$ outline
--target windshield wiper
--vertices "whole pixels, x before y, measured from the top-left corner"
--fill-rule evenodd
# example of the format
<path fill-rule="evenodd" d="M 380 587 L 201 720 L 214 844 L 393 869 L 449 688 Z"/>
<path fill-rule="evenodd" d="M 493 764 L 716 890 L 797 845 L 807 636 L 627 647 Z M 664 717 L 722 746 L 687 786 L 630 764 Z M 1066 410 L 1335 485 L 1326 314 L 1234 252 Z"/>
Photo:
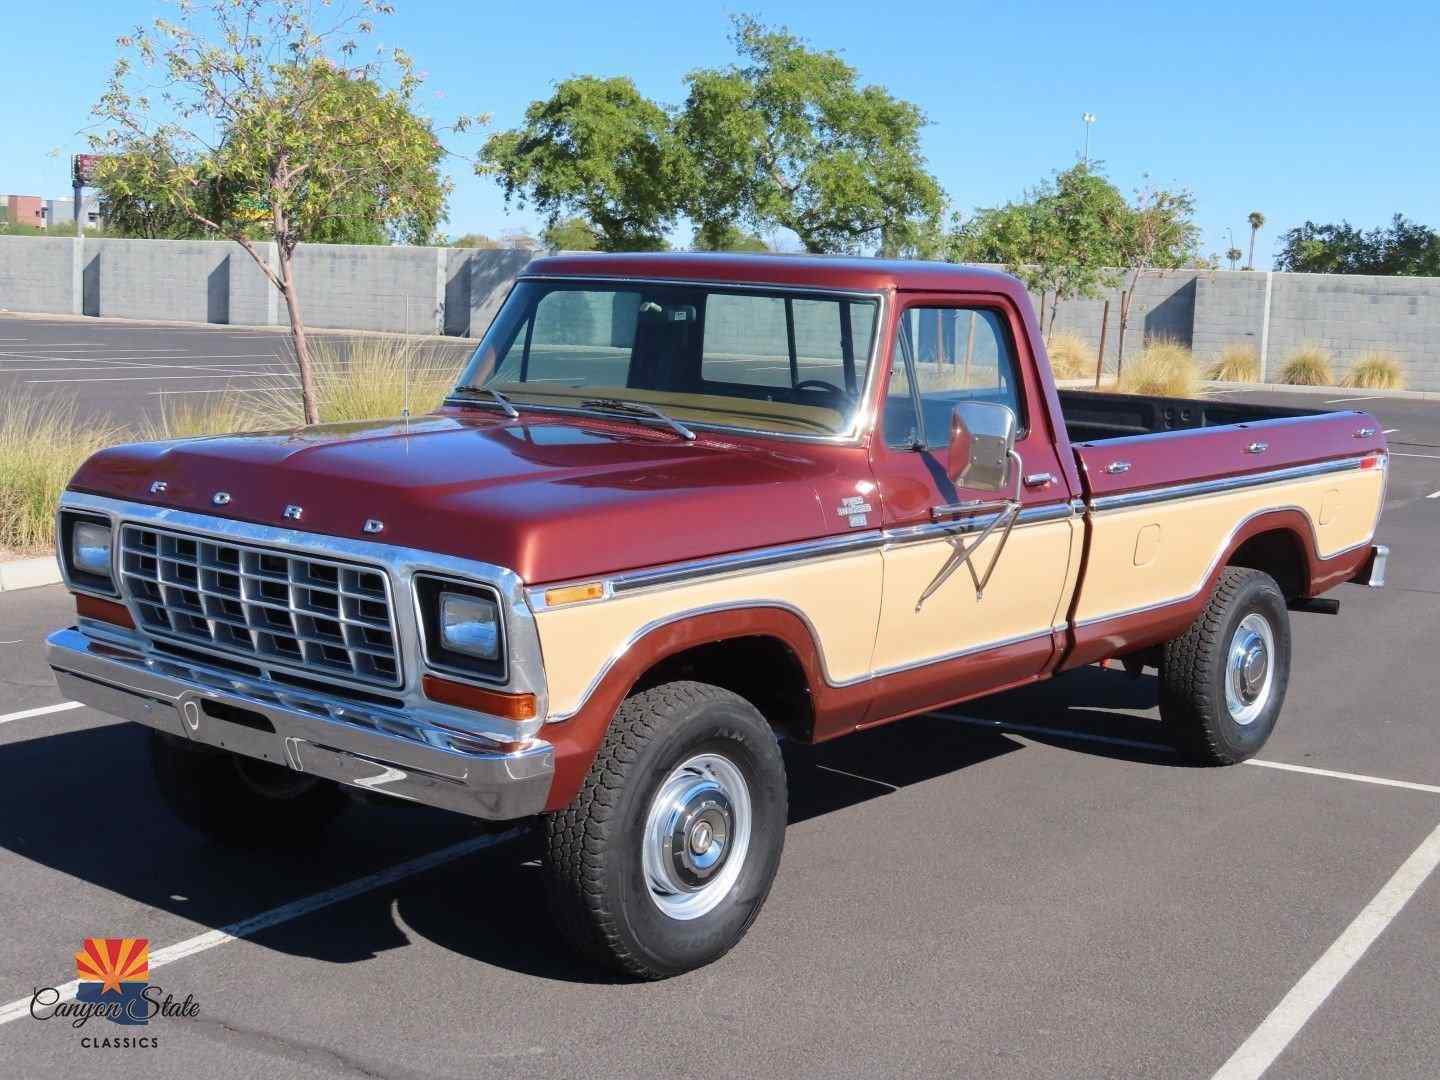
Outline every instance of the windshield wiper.
<path fill-rule="evenodd" d="M 467 392 L 476 393 L 486 393 L 492 396 L 494 401 L 510 419 L 518 419 L 521 415 L 508 398 L 494 388 L 478 385 L 461 385 L 454 388 L 453 393 Z"/>
<path fill-rule="evenodd" d="M 668 426 L 686 440 L 693 441 L 697 438 L 692 430 L 654 406 L 642 403 L 612 398 L 585 399 L 580 403 L 580 407 L 626 414 L 639 415 L 656 419 Z"/>

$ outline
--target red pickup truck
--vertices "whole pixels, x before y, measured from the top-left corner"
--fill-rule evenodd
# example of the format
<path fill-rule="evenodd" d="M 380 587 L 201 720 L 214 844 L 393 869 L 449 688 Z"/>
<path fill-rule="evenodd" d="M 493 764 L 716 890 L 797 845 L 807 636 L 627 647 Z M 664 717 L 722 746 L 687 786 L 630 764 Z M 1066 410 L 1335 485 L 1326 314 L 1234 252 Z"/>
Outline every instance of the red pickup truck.
<path fill-rule="evenodd" d="M 359 789 L 493 819 L 541 818 L 556 922 L 588 954 L 635 976 L 665 977 L 722 956 L 754 921 L 778 868 L 787 817 L 786 777 L 776 738 L 817 742 L 1110 658 L 1157 669 L 1161 715 L 1178 748 L 1197 761 L 1224 765 L 1256 753 L 1277 722 L 1290 668 L 1289 610 L 1344 582 L 1382 584 L 1387 549 L 1373 542 L 1388 473 L 1385 437 L 1369 415 L 1056 390 L 1027 294 L 1011 276 L 951 265 L 860 260 L 660 254 L 542 258 L 529 266 L 435 415 L 118 447 L 97 454 L 73 477 L 58 518 L 58 542 L 78 621 L 49 638 L 49 660 L 67 696 L 151 727 L 158 786 L 185 820 L 232 842 L 305 842 Z"/>

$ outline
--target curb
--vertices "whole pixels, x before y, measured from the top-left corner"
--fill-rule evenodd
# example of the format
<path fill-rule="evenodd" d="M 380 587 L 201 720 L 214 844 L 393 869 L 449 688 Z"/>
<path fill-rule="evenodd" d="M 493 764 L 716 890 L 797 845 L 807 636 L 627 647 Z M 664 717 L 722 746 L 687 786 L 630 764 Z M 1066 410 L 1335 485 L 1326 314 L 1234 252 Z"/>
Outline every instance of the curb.
<path fill-rule="evenodd" d="M 60 583 L 62 579 L 56 557 L 51 556 L 0 562 L 0 592 L 5 592 L 31 588 Z"/>

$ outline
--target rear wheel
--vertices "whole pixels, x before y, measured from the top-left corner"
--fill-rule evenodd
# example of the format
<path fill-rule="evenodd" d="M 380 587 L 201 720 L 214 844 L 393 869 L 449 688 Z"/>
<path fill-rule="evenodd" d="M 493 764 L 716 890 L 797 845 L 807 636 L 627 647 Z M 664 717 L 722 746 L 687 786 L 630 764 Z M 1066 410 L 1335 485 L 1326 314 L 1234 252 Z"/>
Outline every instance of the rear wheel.
<path fill-rule="evenodd" d="M 230 845 L 281 849 L 312 838 L 346 808 L 350 801 L 339 784 L 285 767 L 215 749 L 164 733 L 151 731 L 151 762 L 158 789 L 165 802 L 185 824 Z"/>
<path fill-rule="evenodd" d="M 1198 763 L 1220 765 L 1237 763 L 1257 754 L 1272 732 L 1284 700 L 1288 682 L 1291 641 L 1286 601 L 1275 580 L 1261 571 L 1228 566 L 1202 614 L 1184 634 L 1165 645 L 1160 671 L 1160 707 L 1162 719 L 1173 731 L 1182 748 Z"/>
<path fill-rule="evenodd" d="M 781 856 L 787 812 L 786 776 L 774 732 L 753 705 L 726 689 L 694 682 L 673 682 L 642 691 L 626 700 L 616 714 L 579 795 L 566 809 L 546 816 L 546 878 L 557 924 L 584 953 L 604 965 L 641 978 L 659 979 L 707 964 L 725 954 L 745 933 L 766 899 Z"/>

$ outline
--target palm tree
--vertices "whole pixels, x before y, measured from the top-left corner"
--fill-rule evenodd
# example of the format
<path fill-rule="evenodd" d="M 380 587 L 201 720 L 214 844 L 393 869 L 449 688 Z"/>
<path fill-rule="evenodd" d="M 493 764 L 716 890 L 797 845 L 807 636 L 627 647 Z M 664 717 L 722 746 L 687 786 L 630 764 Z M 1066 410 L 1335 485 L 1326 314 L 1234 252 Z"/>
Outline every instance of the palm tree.
<path fill-rule="evenodd" d="M 1262 212 L 1255 211 L 1248 214 L 1248 220 L 1251 230 L 1249 249 L 1248 269 L 1253 270 L 1254 266 L 1253 256 L 1255 240 L 1259 230 L 1265 225 L 1265 218 Z"/>
<path fill-rule="evenodd" d="M 1237 265 L 1244 253 L 1239 249 L 1235 247 L 1230 247 L 1226 253 L 1226 258 L 1230 263 L 1230 267 L 1232 271 L 1237 269 Z"/>

